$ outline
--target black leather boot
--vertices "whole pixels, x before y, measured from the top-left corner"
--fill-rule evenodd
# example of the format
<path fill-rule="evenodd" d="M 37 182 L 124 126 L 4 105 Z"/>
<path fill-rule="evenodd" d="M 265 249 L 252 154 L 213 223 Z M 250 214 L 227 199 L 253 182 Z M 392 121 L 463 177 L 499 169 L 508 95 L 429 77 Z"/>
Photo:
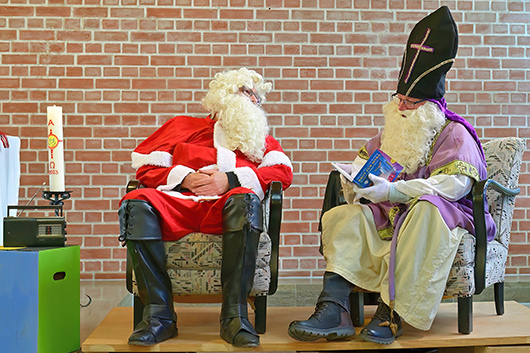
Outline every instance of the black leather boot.
<path fill-rule="evenodd" d="M 263 230 L 261 202 L 255 194 L 239 194 L 230 197 L 225 204 L 223 211 L 223 228 L 222 245 L 223 249 L 221 277 L 222 287 L 222 307 L 220 319 L 220 335 L 227 342 L 237 347 L 252 347 L 259 346 L 259 337 L 254 328 L 248 319 L 247 300 L 253 285 L 259 237 Z"/>
<path fill-rule="evenodd" d="M 378 299 L 378 307 L 370 323 L 361 330 L 360 337 L 365 341 L 367 341 L 382 344 L 392 344 L 396 338 L 402 335 L 402 325 L 400 316 L 380 299 Z"/>
<path fill-rule="evenodd" d="M 132 262 L 140 299 L 144 305 L 142 321 L 136 325 L 135 329 L 127 342 L 132 345 L 151 346 L 177 335 L 177 329 L 176 325 L 177 317 L 173 308 L 173 299 L 170 280 L 166 271 L 166 257 L 157 212 L 148 202 L 141 200 L 124 200 L 119 210 L 120 228 L 120 240 L 126 240 L 127 250 Z"/>
<path fill-rule="evenodd" d="M 288 332 L 291 337 L 297 340 L 304 341 L 312 341 L 325 337 L 328 341 L 345 339 L 355 335 L 355 330 L 351 321 L 349 301 L 349 295 L 355 286 L 339 275 L 331 272 L 325 272 L 324 277 L 324 288 L 317 301 L 315 312 L 306 321 L 293 321 L 289 327 Z"/>

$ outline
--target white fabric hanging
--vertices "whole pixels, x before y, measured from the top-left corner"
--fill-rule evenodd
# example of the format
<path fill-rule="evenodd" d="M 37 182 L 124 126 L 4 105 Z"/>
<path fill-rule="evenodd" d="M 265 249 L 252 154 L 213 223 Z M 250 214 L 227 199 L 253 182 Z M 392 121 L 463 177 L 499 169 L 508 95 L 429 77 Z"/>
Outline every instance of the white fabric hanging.
<path fill-rule="evenodd" d="M 8 144 L 0 143 L 0 217 L 0 246 L 2 246 L 4 237 L 3 228 L 4 217 L 7 216 L 7 205 L 18 205 L 18 201 L 20 181 L 20 138 L 15 136 L 6 136 Z"/>

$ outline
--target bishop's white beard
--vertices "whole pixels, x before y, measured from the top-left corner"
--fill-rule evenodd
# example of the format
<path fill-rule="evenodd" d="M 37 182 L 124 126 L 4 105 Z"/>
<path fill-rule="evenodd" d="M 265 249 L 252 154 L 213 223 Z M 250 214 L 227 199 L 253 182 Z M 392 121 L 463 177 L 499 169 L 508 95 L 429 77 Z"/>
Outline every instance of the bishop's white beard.
<path fill-rule="evenodd" d="M 216 113 L 218 121 L 226 135 L 225 147 L 232 151 L 239 150 L 251 160 L 257 162 L 261 161 L 264 154 L 266 137 L 269 131 L 269 127 L 266 115 L 263 109 L 252 103 L 248 97 L 236 94 L 233 94 L 229 97 L 225 97 L 224 104 Z"/>
<path fill-rule="evenodd" d="M 404 171 L 408 174 L 412 174 L 421 166 L 426 165 L 432 145 L 436 136 L 446 122 L 445 116 L 435 103 L 427 101 L 425 104 L 414 110 L 399 111 L 398 106 L 392 101 L 384 105 L 383 109 L 385 120 L 385 126 L 381 138 L 381 149 L 404 167 Z"/>

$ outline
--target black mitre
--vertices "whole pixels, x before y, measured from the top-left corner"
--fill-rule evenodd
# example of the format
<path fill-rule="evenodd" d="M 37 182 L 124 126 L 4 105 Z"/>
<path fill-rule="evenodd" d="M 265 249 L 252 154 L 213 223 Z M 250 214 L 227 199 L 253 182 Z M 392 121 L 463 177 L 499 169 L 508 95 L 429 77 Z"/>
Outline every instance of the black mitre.
<path fill-rule="evenodd" d="M 452 66 L 456 56 L 458 45 L 458 32 L 456 24 L 447 6 L 442 6 L 437 10 L 421 20 L 417 23 L 410 34 L 402 61 L 397 90 L 402 95 L 420 99 L 441 99 L 445 93 L 445 78 L 446 74 Z"/>

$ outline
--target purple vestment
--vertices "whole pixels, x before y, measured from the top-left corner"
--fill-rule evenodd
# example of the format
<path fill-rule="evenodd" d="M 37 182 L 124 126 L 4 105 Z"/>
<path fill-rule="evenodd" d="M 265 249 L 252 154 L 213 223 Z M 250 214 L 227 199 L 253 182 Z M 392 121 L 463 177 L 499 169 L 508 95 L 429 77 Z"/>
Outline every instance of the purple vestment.
<path fill-rule="evenodd" d="M 426 166 L 422 166 L 412 174 L 400 174 L 397 180 L 408 180 L 420 178 L 425 179 L 437 174 L 463 174 L 471 177 L 476 181 L 487 178 L 486 165 L 481 147 L 463 124 L 452 120 L 440 133 L 432 149 L 432 157 Z M 425 195 L 419 198 L 429 202 L 438 208 L 449 229 L 453 229 L 458 226 L 475 235 L 474 231 L 472 201 L 469 196 L 453 202 L 436 195 Z M 388 229 L 400 224 L 407 210 L 407 205 L 401 204 L 392 204 L 388 202 L 368 204 L 372 210 L 376 224 L 378 230 Z M 381 145 L 381 132 L 364 145 L 369 156 Z M 491 241 L 494 237 L 496 229 L 491 215 L 487 211 L 486 218 L 487 240 Z M 399 206 L 399 211 L 391 223 L 389 219 L 390 210 Z M 394 233 L 395 229 L 390 232 Z"/>

